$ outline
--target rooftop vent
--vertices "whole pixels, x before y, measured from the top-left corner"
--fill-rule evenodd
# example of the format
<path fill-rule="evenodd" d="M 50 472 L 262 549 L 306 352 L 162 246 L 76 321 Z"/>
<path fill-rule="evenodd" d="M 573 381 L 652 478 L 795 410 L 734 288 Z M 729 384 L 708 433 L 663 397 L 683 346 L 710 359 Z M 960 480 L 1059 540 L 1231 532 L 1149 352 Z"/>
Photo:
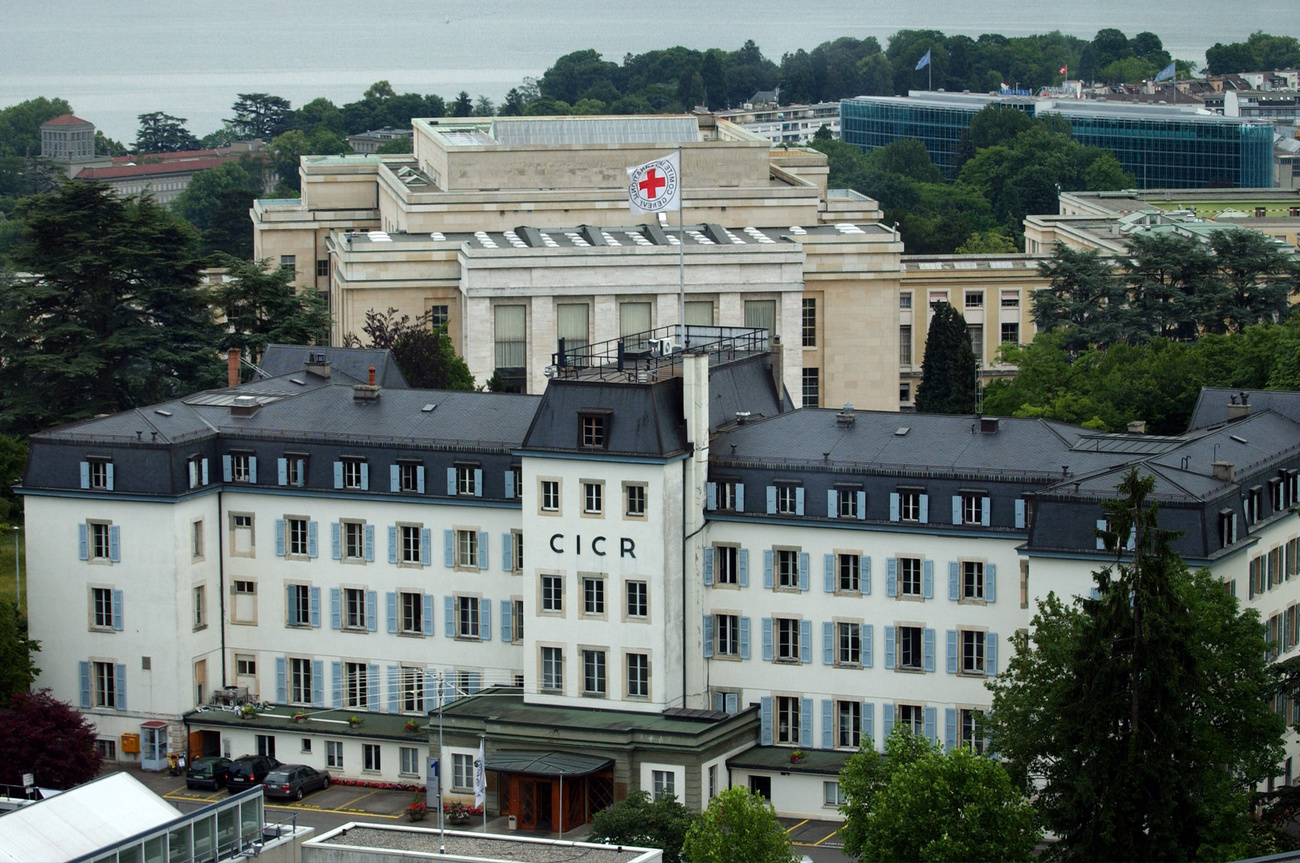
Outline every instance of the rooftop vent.
<path fill-rule="evenodd" d="M 373 365 L 369 367 L 369 384 L 359 384 L 354 386 L 354 400 L 359 401 L 373 401 L 379 399 L 381 388 L 375 384 L 376 374 L 375 368 Z"/>
<path fill-rule="evenodd" d="M 852 426 L 855 422 L 855 412 L 852 403 L 845 403 L 844 407 L 836 414 L 836 422 L 837 426 L 846 427 Z"/>
<path fill-rule="evenodd" d="M 310 352 L 306 366 L 306 371 L 310 374 L 326 379 L 330 378 L 330 364 L 327 353 L 322 352 Z"/>
<path fill-rule="evenodd" d="M 735 414 L 735 418 L 738 425 L 744 425 L 749 420 L 752 415 L 751 411 L 737 411 Z"/>
<path fill-rule="evenodd" d="M 1230 420 L 1234 420 L 1242 418 L 1250 414 L 1249 400 L 1249 394 L 1243 391 L 1238 394 L 1230 394 L 1230 402 L 1227 408 L 1226 416 Z"/>
<path fill-rule="evenodd" d="M 1212 463 L 1213 474 L 1214 478 L 1226 482 L 1233 482 L 1235 478 L 1234 464 L 1227 462 L 1217 461 Z"/>
<path fill-rule="evenodd" d="M 260 406 L 257 397 L 250 395 L 240 395 L 235 397 L 231 403 L 230 412 L 232 416 L 251 416 L 257 411 Z"/>
<path fill-rule="evenodd" d="M 1142 420 L 1135 420 L 1128 423 L 1127 430 L 1130 434 L 1141 435 L 1146 433 L 1146 422 Z"/>
<path fill-rule="evenodd" d="M 989 417 L 981 416 L 979 419 L 979 434 L 995 434 L 999 431 L 1000 421 L 998 417 Z"/>

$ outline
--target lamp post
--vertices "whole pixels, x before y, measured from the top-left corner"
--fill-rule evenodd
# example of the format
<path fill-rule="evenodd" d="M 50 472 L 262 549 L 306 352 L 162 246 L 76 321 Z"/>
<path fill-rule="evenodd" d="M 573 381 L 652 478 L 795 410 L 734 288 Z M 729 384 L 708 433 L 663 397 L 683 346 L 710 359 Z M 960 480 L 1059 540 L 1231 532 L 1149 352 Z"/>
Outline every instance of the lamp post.
<path fill-rule="evenodd" d="M 14 570 L 16 598 L 16 608 L 21 610 L 21 586 L 19 566 L 19 535 L 20 529 L 18 525 L 13 525 L 14 549 L 14 555 L 15 559 Z"/>
<path fill-rule="evenodd" d="M 443 716 L 444 694 L 443 671 L 436 671 L 435 676 L 437 707 L 436 711 L 438 718 L 438 760 L 439 766 L 437 788 L 438 819 L 439 823 L 440 845 L 439 854 L 445 854 L 445 835 L 444 812 L 442 801 L 442 775 L 441 762 L 443 751 Z M 426 802 L 428 797 L 428 792 L 426 788 Z"/>

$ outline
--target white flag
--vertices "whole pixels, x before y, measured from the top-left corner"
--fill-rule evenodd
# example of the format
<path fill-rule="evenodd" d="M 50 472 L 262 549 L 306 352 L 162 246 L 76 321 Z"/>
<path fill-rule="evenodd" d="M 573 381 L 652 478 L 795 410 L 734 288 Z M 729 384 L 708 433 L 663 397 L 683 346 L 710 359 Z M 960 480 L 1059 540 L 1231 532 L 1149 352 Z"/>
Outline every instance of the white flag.
<path fill-rule="evenodd" d="M 480 745 L 476 759 L 474 763 L 475 773 L 474 783 L 475 793 L 475 807 L 482 807 L 485 805 L 486 793 L 486 778 L 484 758 L 484 746 L 483 741 L 480 741 Z"/>
<path fill-rule="evenodd" d="M 634 214 L 656 213 L 681 209 L 679 154 L 674 152 L 667 156 L 627 169 L 629 180 L 628 188 L 629 208 Z"/>

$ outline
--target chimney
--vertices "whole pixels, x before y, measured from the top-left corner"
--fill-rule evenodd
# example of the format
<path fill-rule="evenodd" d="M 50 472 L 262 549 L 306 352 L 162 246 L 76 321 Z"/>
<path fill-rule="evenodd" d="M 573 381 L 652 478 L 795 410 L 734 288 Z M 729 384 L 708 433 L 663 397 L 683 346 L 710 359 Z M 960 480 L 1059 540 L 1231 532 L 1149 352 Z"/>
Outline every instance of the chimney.
<path fill-rule="evenodd" d="M 980 416 L 979 421 L 979 430 L 980 434 L 996 434 L 999 430 L 1000 422 L 998 417 L 994 417 Z"/>
<path fill-rule="evenodd" d="M 783 362 L 783 350 L 779 336 L 772 336 L 770 343 L 770 362 L 771 376 L 775 389 L 775 393 L 779 412 L 783 412 L 785 391 L 782 372 Z"/>
<path fill-rule="evenodd" d="M 228 350 L 227 362 L 228 382 L 228 387 L 234 387 L 239 385 L 241 381 L 241 350 L 237 348 L 232 348 Z"/>
<path fill-rule="evenodd" d="M 326 379 L 330 378 L 330 364 L 327 353 L 322 352 L 314 352 L 309 354 L 308 360 L 306 366 L 306 371 L 311 374 Z"/>
<path fill-rule="evenodd" d="M 1234 464 L 1228 462 L 1216 461 L 1212 463 L 1214 478 L 1226 482 L 1233 482 L 1235 478 Z"/>
<path fill-rule="evenodd" d="M 1127 429 L 1129 434 L 1140 435 L 1146 434 L 1146 422 L 1142 420 L 1135 420 L 1128 423 Z"/>
<path fill-rule="evenodd" d="M 855 421 L 855 409 L 851 403 L 845 403 L 842 409 L 836 414 L 836 426 L 849 427 L 854 425 Z"/>
<path fill-rule="evenodd" d="M 1229 421 L 1237 420 L 1249 415 L 1250 411 L 1248 400 L 1248 394 L 1243 391 L 1236 395 L 1230 395 L 1230 402 L 1227 407 L 1226 416 Z"/>
<path fill-rule="evenodd" d="M 380 395 L 381 388 L 375 384 L 376 373 L 373 364 L 369 369 L 369 384 L 359 384 L 354 386 L 354 400 L 359 401 L 370 401 L 377 400 Z"/>

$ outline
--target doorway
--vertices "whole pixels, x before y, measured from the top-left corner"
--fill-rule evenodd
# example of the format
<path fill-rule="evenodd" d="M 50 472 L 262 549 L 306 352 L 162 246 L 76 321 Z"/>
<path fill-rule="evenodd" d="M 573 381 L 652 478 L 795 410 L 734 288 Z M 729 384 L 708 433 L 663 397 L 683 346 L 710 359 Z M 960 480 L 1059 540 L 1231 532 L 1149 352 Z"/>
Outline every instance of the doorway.
<path fill-rule="evenodd" d="M 552 802 L 552 784 L 550 780 L 535 779 L 526 777 L 519 780 L 520 813 L 519 818 L 519 825 L 521 829 L 553 831 Z"/>
<path fill-rule="evenodd" d="M 766 800 L 770 801 L 771 797 L 772 780 L 770 776 L 762 775 L 751 775 L 749 787 L 752 792 L 759 794 Z"/>

